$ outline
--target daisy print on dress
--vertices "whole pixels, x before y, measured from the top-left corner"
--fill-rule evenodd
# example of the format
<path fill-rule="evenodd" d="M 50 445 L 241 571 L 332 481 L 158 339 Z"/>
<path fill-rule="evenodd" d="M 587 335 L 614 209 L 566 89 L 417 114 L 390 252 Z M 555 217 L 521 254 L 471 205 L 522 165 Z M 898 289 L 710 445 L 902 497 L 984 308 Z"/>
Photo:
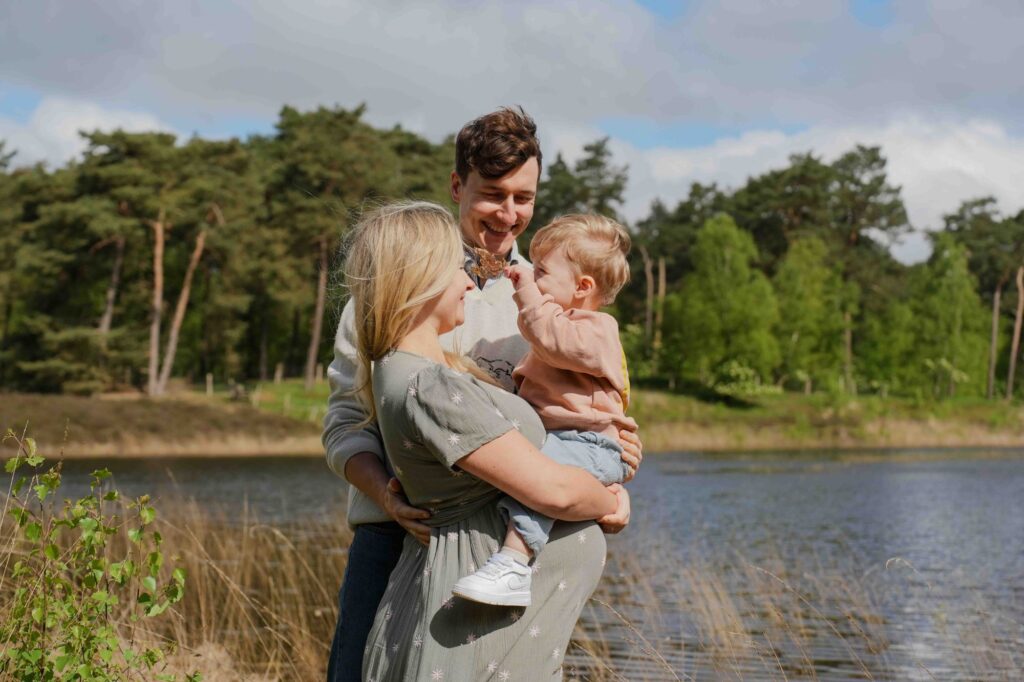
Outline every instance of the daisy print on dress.
<path fill-rule="evenodd" d="M 439 669 L 434 669 L 431 674 L 431 680 L 435 682 L 439 681 L 444 680 L 444 673 Z"/>
<path fill-rule="evenodd" d="M 463 397 L 460 392 L 456 392 L 451 395 L 451 401 L 456 405 L 460 405 L 463 401 Z"/>
<path fill-rule="evenodd" d="M 538 625 L 534 625 L 529 628 L 529 634 L 531 638 L 536 638 L 540 636 L 541 630 Z"/>
<path fill-rule="evenodd" d="M 498 675 L 499 679 L 503 682 L 509 682 L 511 679 L 511 675 L 510 671 L 506 670 L 502 670 Z"/>
<path fill-rule="evenodd" d="M 458 434 L 453 433 L 448 436 L 448 443 L 453 446 L 459 445 L 461 439 Z"/>
<path fill-rule="evenodd" d="M 488 663 L 487 670 L 487 672 L 492 673 L 496 671 L 498 667 L 498 664 L 496 660 L 493 660 Z"/>

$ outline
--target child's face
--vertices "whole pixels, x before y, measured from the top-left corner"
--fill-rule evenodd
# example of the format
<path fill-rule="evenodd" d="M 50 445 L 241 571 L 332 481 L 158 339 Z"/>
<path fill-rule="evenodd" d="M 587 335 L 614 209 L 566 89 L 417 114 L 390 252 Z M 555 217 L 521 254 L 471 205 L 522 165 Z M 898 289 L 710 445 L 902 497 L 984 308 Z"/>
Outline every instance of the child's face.
<path fill-rule="evenodd" d="M 550 251 L 534 263 L 534 275 L 537 287 L 542 294 L 551 295 L 556 303 L 565 308 L 577 307 L 577 291 L 580 277 L 577 273 L 575 265 L 567 258 L 564 246 L 559 246 Z"/>

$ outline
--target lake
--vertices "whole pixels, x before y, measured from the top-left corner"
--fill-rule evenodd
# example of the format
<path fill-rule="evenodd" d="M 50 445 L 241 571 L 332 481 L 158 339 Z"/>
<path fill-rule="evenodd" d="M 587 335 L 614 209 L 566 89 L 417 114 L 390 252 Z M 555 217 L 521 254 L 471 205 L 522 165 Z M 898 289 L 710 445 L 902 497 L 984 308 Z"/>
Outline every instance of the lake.
<path fill-rule="evenodd" d="M 566 677 L 636 680 L 814 678 L 824 680 L 885 679 L 1020 679 L 1024 674 L 1024 450 L 932 451 L 917 450 L 828 453 L 718 454 L 674 453 L 649 456 L 632 484 L 633 522 L 625 533 L 609 538 L 610 557 L 602 585 L 584 612 L 575 645 L 567 657 Z M 324 524 L 343 519 L 344 489 L 319 458 L 107 460 L 123 493 L 194 497 L 199 503 L 231 512 L 244 506 L 266 523 Z M 99 462 L 71 461 L 65 464 L 66 482 L 79 485 Z M 609 670 L 596 670 L 584 647 L 608 661 Z"/>

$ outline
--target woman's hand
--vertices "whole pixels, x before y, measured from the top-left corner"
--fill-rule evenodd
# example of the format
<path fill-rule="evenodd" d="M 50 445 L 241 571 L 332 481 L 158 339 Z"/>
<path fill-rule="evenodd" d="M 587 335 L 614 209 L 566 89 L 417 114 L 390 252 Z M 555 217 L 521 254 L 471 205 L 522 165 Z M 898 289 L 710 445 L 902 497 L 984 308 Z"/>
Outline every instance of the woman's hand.
<path fill-rule="evenodd" d="M 398 523 L 418 541 L 424 545 L 429 545 L 431 528 L 418 520 L 430 518 L 430 513 L 425 510 L 411 506 L 405 496 L 400 482 L 395 478 L 391 478 L 388 482 L 384 498 L 384 510 Z"/>
<path fill-rule="evenodd" d="M 623 450 L 621 454 L 621 458 L 630 469 L 629 475 L 624 478 L 624 482 L 630 481 L 635 475 L 642 461 L 643 457 L 642 451 L 643 447 L 641 440 L 636 432 L 623 429 L 619 431 L 619 443 Z"/>
<path fill-rule="evenodd" d="M 625 528 L 628 524 L 630 519 L 630 500 L 628 492 L 624 487 L 619 484 L 612 484 L 606 488 L 611 492 L 616 495 L 617 503 L 616 511 L 609 515 L 597 519 L 597 522 L 604 532 L 608 534 L 614 534 L 619 532 Z"/>

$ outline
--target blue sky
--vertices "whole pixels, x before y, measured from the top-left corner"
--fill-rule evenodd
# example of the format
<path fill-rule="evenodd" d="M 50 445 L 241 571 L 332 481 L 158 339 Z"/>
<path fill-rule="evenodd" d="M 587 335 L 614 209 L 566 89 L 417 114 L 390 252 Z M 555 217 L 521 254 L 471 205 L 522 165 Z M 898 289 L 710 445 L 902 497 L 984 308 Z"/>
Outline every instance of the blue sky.
<path fill-rule="evenodd" d="M 367 105 L 367 120 L 378 125 L 401 125 L 438 141 L 472 117 L 501 105 L 522 104 L 537 120 L 547 156 L 558 150 L 571 159 L 594 138 L 610 136 L 616 162 L 630 166 L 625 215 L 640 219 L 656 197 L 670 204 L 682 198 L 693 180 L 737 187 L 748 177 L 785 164 L 790 154 L 810 151 L 830 160 L 858 143 L 881 145 L 919 234 L 893 250 L 906 261 L 920 260 L 929 252 L 923 230 L 936 229 L 963 198 L 993 194 L 1006 212 L 1024 207 L 1024 189 L 1015 178 L 1024 177 L 1024 80 L 1017 65 L 1024 63 L 1024 9 L 1017 0 L 762 0 L 519 1 L 403 0 L 387 3 L 302 1 L 245 5 L 227 0 L 169 4 L 152 0 L 108 0 L 100 11 L 87 3 L 6 2 L 0 9 L 0 138 L 20 152 L 15 161 L 61 163 L 81 150 L 77 129 L 122 127 L 221 137 L 271 132 L 280 106 Z"/>

